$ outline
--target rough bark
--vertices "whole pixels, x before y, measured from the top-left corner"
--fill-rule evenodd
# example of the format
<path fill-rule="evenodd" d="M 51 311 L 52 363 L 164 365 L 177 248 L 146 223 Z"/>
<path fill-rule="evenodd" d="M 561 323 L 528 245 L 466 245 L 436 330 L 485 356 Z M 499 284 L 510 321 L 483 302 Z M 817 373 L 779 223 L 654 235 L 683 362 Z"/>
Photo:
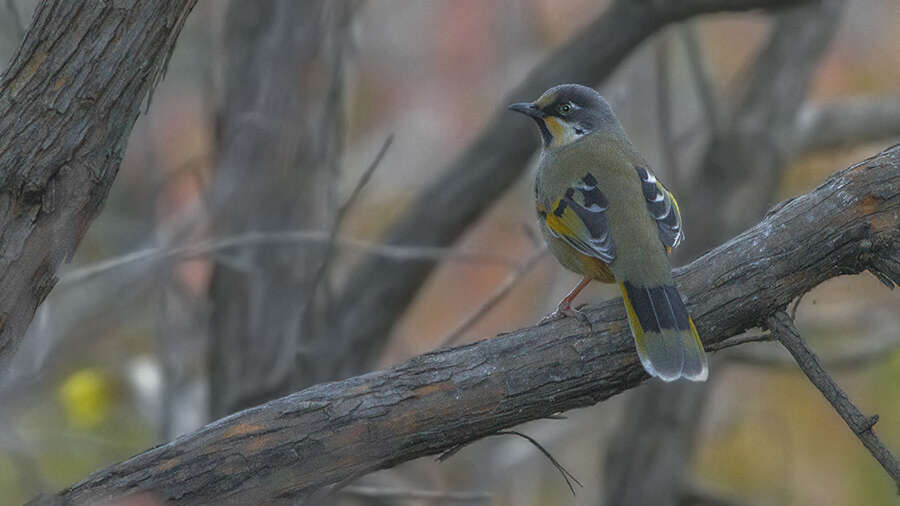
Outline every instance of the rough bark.
<path fill-rule="evenodd" d="M 386 370 L 313 387 L 215 422 L 200 430 L 91 475 L 82 482 L 43 502 L 95 502 L 147 490 L 162 499 L 181 504 L 289 502 L 307 498 L 328 485 L 415 458 L 443 452 L 513 425 L 592 404 L 640 384 L 647 379 L 635 353 L 620 299 L 587 309 L 593 326 L 589 329 L 576 319 L 565 319 L 546 326 L 528 328 L 472 344 L 428 353 Z M 778 205 L 762 222 L 676 272 L 678 282 L 706 345 L 718 343 L 766 320 L 794 299 L 829 278 L 869 270 L 889 285 L 900 281 L 900 145 L 834 175 L 816 190 Z"/>
<path fill-rule="evenodd" d="M 59 263 L 70 258 L 89 224 L 98 214 L 117 173 L 129 135 L 142 105 L 162 77 L 181 28 L 197 0 L 113 2 L 74 2 L 66 0 L 45 0 L 38 5 L 31 25 L 9 68 L 0 77 L 0 371 L 5 369 L 21 341 L 35 311 L 54 286 Z"/>
<path fill-rule="evenodd" d="M 521 141 L 532 136 L 531 125 L 510 115 L 504 105 L 515 101 L 532 100 L 549 87 L 566 82 L 593 84 L 603 81 L 631 51 L 649 36 L 667 24 L 706 13 L 783 7 L 805 2 L 796 0 L 685 0 L 677 2 L 663 2 L 648 0 L 621 0 L 613 3 L 609 10 L 534 69 L 522 83 L 508 93 L 475 141 L 443 171 L 442 175 L 422 193 L 383 238 L 386 243 L 444 246 L 456 240 L 525 170 L 537 144 Z M 343 369 L 334 371 L 334 377 L 342 377 L 349 371 L 363 370 L 380 352 L 390 331 L 435 266 L 434 262 L 402 263 L 370 256 L 358 266 L 350 276 L 339 305 L 346 309 L 341 322 L 339 347 L 345 352 L 352 350 L 353 360 L 346 363 Z"/>

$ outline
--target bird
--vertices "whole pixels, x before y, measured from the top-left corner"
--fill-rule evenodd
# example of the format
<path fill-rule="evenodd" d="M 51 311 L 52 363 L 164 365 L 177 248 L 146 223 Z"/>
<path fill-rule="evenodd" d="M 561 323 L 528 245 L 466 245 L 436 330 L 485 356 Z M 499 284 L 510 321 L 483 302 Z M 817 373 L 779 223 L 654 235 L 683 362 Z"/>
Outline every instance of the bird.
<path fill-rule="evenodd" d="M 508 109 L 529 116 L 537 124 L 542 143 L 534 190 L 539 228 L 553 255 L 566 268 L 583 277 L 540 324 L 568 316 L 588 320 L 581 310 L 572 308 L 572 302 L 591 280 L 617 284 L 622 295 L 630 328 L 641 364 L 648 374 L 667 382 L 683 378 L 693 381 L 705 381 L 708 375 L 708 362 L 701 340 L 674 281 L 668 256 L 684 237 L 680 211 L 674 196 L 659 180 L 632 144 L 608 102 L 593 88 L 576 84 L 563 84 L 548 89 L 535 101 L 510 104 Z"/>

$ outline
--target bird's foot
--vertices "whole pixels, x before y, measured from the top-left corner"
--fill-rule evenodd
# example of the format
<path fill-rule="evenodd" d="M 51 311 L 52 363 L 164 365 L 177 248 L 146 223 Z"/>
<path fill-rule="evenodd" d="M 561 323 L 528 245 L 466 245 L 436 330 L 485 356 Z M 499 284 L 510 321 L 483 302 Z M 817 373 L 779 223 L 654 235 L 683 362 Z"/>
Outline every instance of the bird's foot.
<path fill-rule="evenodd" d="M 592 325 L 588 316 L 582 309 L 584 305 L 574 308 L 569 305 L 561 306 L 540 320 L 537 326 L 539 326 L 568 317 L 572 317 L 576 318 L 586 325 L 592 330 Z"/>
<path fill-rule="evenodd" d="M 567 316 L 564 312 L 558 309 L 545 316 L 538 322 L 538 327 L 561 319 Z"/>

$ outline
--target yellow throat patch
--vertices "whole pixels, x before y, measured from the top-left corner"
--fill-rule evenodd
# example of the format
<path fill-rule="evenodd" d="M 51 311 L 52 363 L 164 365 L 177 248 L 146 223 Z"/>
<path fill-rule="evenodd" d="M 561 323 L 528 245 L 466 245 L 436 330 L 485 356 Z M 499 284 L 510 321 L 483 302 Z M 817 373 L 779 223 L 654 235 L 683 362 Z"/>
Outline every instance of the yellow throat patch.
<path fill-rule="evenodd" d="M 553 116 L 547 116 L 543 120 L 552 137 L 550 147 L 558 147 L 566 145 L 582 137 L 583 133 L 579 134 L 573 126 Z"/>

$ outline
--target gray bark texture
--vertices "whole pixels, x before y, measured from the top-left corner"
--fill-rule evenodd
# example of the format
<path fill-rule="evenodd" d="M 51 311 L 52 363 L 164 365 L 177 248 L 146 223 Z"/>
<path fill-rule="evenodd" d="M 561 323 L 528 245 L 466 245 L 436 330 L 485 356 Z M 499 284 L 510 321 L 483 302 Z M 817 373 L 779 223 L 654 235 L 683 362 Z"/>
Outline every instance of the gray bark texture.
<path fill-rule="evenodd" d="M 54 286 L 59 263 L 70 258 L 90 223 L 98 214 L 117 173 L 132 126 L 162 75 L 181 29 L 196 0 L 112 2 L 74 2 L 67 0 L 45 0 L 38 5 L 24 40 L 8 68 L 0 76 L 0 371 L 5 370 L 24 336 L 36 309 Z"/>
<path fill-rule="evenodd" d="M 647 378 L 636 356 L 621 301 L 617 299 L 587 309 L 592 324 L 589 328 L 575 318 L 520 330 L 464 346 L 427 353 L 391 368 L 333 383 L 321 384 L 214 422 L 196 432 L 99 471 L 56 496 L 39 498 L 36 503 L 94 503 L 144 491 L 174 504 L 293 503 L 313 497 L 334 484 L 405 461 L 450 450 L 519 423 L 594 404 L 642 383 Z M 707 347 L 765 322 L 794 299 L 829 278 L 868 270 L 889 286 L 900 281 L 900 149 L 900 144 L 834 175 L 814 191 L 779 204 L 760 223 L 676 272 L 676 279 Z"/>
<path fill-rule="evenodd" d="M 476 140 L 446 168 L 438 179 L 421 193 L 383 238 L 385 243 L 430 246 L 445 246 L 452 243 L 524 172 L 537 144 L 520 141 L 533 136 L 533 126 L 507 113 L 506 104 L 523 100 L 533 100 L 551 86 L 562 83 L 596 84 L 607 78 L 633 49 L 665 25 L 699 15 L 715 12 L 776 8 L 801 4 L 804 0 L 686 0 L 675 2 L 662 2 L 651 0 L 618 0 L 608 10 L 565 45 L 550 55 L 518 86 L 509 92 Z M 334 378 L 344 377 L 348 372 L 363 370 L 379 355 L 393 327 L 436 264 L 432 262 L 407 263 L 369 256 L 351 273 L 338 305 L 346 310 L 340 321 L 340 354 L 353 357 L 341 369 L 333 372 Z"/>

